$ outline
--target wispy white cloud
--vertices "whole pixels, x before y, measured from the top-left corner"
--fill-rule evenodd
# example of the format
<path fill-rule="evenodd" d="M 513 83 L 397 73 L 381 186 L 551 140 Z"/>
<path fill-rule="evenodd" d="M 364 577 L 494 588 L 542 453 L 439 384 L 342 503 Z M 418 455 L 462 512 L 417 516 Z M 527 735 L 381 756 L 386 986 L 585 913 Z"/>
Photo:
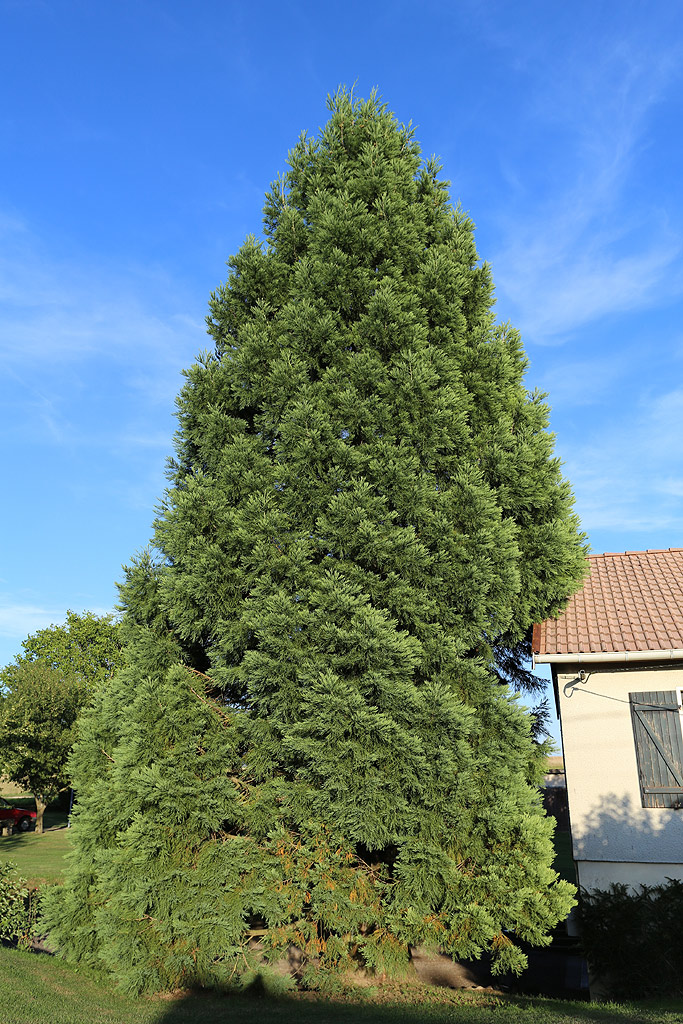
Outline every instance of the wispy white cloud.
<path fill-rule="evenodd" d="M 167 413 L 182 382 L 180 372 L 206 343 L 202 301 L 188 293 L 163 270 L 123 266 L 113 268 L 89 259 L 86 253 L 70 259 L 52 251 L 16 214 L 0 212 L 0 363 L 6 407 L 13 409 L 7 425 L 9 430 L 53 444 L 84 445 L 112 443 L 114 430 L 119 445 L 140 447 L 140 439 L 146 436 L 148 448 L 161 431 L 149 412 L 154 409 Z M 85 408 L 106 387 L 116 395 L 116 409 L 98 408 L 90 411 L 90 423 Z"/>
<path fill-rule="evenodd" d="M 626 370 L 627 361 L 605 356 L 596 356 L 577 360 L 565 360 L 554 362 L 541 373 L 535 381 L 536 386 L 542 391 L 548 394 L 550 407 L 555 408 L 565 407 L 573 409 L 595 404 L 606 399 Z M 626 358 L 630 361 L 630 352 Z"/>
<path fill-rule="evenodd" d="M 680 73 L 680 48 L 676 42 L 664 47 L 632 38 L 607 41 L 603 38 L 568 52 L 557 67 L 541 62 L 531 114 L 542 133 L 545 125 L 548 149 L 541 145 L 534 171 L 521 178 L 517 172 L 506 174 L 512 189 L 506 211 L 499 217 L 503 242 L 493 261 L 498 291 L 516 309 L 516 319 L 528 340 L 544 343 L 564 342 L 577 328 L 603 317 L 642 308 L 683 292 L 683 237 L 668 221 L 654 194 L 634 212 L 627 193 L 637 175 L 638 162 L 648 144 L 648 125 L 655 106 L 666 97 Z M 562 142 L 553 142 L 555 131 Z"/>
<path fill-rule="evenodd" d="M 655 396 L 643 397 L 636 408 L 615 409 L 611 424 L 597 418 L 592 435 L 588 420 L 586 440 L 575 446 L 564 467 L 574 489 L 583 526 L 589 533 L 594 530 L 643 533 L 661 533 L 670 537 L 672 544 L 680 542 L 683 531 L 683 450 L 680 441 L 683 418 L 683 389 L 675 389 Z"/>
<path fill-rule="evenodd" d="M 119 439 L 121 443 L 128 447 L 146 449 L 150 448 L 157 449 L 168 449 L 170 446 L 170 438 L 168 434 L 160 431 L 155 433 L 145 434 L 122 434 Z"/>
<path fill-rule="evenodd" d="M 556 343 L 564 341 L 579 328 L 609 314 L 624 313 L 646 307 L 680 292 L 683 285 L 680 269 L 674 269 L 682 251 L 681 241 L 666 231 L 646 251 L 629 255 L 619 255 L 595 238 L 585 247 L 577 246 L 559 237 L 525 248 L 523 257 L 509 252 L 499 263 L 498 281 L 520 311 L 520 325 L 525 337 L 538 343 Z"/>
<path fill-rule="evenodd" d="M 680 477 L 676 478 L 673 477 L 662 479 L 659 484 L 659 492 L 665 495 L 669 495 L 673 497 L 683 499 L 683 472 Z"/>
<path fill-rule="evenodd" d="M 29 603 L 13 603 L 7 598 L 0 597 L 0 636 L 9 639 L 21 640 L 40 629 L 65 622 L 67 608 L 48 608 Z M 109 614 L 112 609 L 89 608 L 97 615 Z"/>
<path fill-rule="evenodd" d="M 143 357 L 145 352 L 164 362 L 176 363 L 180 353 L 187 351 L 188 341 L 194 334 L 200 343 L 204 334 L 200 310 L 195 316 L 182 306 L 181 287 L 161 268 L 119 264 L 114 267 L 95 261 L 86 252 L 70 256 L 57 252 L 36 234 L 17 213 L 0 211 L 0 357 L 9 365 L 23 365 L 35 359 L 58 363 L 94 354 L 99 358 L 129 357 L 132 351 Z"/>

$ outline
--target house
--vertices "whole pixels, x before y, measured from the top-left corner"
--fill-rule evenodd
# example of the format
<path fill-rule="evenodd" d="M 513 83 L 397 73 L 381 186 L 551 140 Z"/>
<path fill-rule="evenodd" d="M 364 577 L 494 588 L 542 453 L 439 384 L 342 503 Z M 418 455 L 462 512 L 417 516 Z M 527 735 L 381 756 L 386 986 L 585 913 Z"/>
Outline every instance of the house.
<path fill-rule="evenodd" d="M 579 885 L 587 889 L 605 888 L 613 882 L 658 884 L 669 878 L 683 878 L 683 548 L 663 550 L 590 555 L 590 575 L 561 615 L 533 626 L 534 662 L 550 664 L 562 735 L 573 852 Z"/>

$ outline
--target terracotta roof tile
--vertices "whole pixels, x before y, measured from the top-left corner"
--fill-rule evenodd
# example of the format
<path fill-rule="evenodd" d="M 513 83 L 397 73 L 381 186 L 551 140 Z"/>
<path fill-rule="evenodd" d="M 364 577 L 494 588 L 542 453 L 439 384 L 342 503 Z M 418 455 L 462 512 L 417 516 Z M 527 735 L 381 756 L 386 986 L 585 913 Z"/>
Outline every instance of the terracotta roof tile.
<path fill-rule="evenodd" d="M 539 655 L 683 649 L 683 548 L 589 555 L 590 573 L 581 590 L 571 598 L 564 612 L 556 619 L 548 619 L 534 627 L 534 653 Z"/>

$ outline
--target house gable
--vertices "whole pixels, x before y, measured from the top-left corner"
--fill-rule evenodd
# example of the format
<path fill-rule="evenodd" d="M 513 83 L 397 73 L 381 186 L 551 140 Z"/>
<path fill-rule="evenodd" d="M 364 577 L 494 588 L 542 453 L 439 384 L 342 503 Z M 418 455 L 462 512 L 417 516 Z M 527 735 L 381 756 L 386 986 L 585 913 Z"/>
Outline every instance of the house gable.
<path fill-rule="evenodd" d="M 662 881 L 667 877 L 683 878 L 683 783 L 679 794 L 679 779 L 683 779 L 683 714 L 681 698 L 683 687 L 683 549 L 590 556 L 590 576 L 559 617 L 534 627 L 534 660 L 551 664 L 563 740 L 573 847 L 580 884 L 590 889 L 617 881 L 633 884 Z"/>

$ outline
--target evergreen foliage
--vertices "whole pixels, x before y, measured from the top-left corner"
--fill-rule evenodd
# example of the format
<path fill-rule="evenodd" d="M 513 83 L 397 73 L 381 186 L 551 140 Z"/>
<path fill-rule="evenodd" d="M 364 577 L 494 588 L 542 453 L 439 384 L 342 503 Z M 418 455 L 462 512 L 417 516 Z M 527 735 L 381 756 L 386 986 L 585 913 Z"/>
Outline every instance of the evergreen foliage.
<path fill-rule="evenodd" d="M 572 904 L 572 888 L 552 871 L 552 821 L 544 817 L 536 787 L 544 752 L 531 738 L 531 718 L 500 678 L 523 669 L 518 653 L 532 623 L 558 610 L 583 577 L 586 557 L 568 485 L 561 477 L 542 397 L 524 388 L 526 360 L 516 331 L 495 323 L 490 270 L 478 260 L 469 218 L 451 203 L 435 161 L 422 161 L 414 136 L 375 98 L 356 102 L 343 90 L 330 102 L 331 118 L 316 140 L 302 136 L 265 200 L 265 242 L 250 237 L 230 263 L 230 277 L 211 297 L 208 327 L 215 346 L 190 368 L 178 402 L 176 457 L 153 537 L 159 560 L 145 553 L 128 568 L 121 589 L 127 665 L 97 697 L 84 719 L 72 766 L 79 794 L 73 863 L 65 886 L 48 904 L 53 938 L 71 958 L 104 963 L 130 991 L 243 979 L 296 947 L 303 952 L 302 983 L 318 988 L 337 972 L 363 966 L 379 974 L 406 966 L 410 945 L 426 944 L 465 958 L 489 949 L 498 968 L 520 970 L 525 960 L 514 939 L 541 944 Z"/>
<path fill-rule="evenodd" d="M 643 885 L 634 888 L 615 882 L 608 889 L 580 890 L 579 917 L 581 929 L 581 942 L 591 973 L 610 997 L 630 1000 L 683 995 L 683 941 L 681 937 L 681 917 L 683 913 L 683 880 L 667 879 L 666 883 L 653 886 Z"/>

